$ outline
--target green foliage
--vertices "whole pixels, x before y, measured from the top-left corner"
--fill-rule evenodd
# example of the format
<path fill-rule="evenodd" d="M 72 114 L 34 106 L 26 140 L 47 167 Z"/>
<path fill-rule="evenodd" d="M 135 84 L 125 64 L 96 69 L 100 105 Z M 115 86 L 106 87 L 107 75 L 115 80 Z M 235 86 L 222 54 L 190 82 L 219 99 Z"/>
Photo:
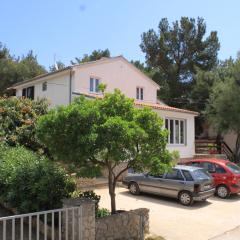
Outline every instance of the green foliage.
<path fill-rule="evenodd" d="M 219 132 L 224 133 L 231 131 L 235 132 L 238 135 L 235 152 L 236 152 L 236 160 L 240 160 L 240 100 L 240 80 L 239 82 L 240 76 L 240 60 L 237 60 L 229 69 L 230 73 L 221 81 L 218 81 L 214 84 L 212 92 L 210 96 L 209 104 L 205 112 L 208 119 L 215 127 Z"/>
<path fill-rule="evenodd" d="M 72 65 L 79 64 L 92 61 L 98 60 L 102 58 L 103 57 L 110 57 L 110 51 L 108 49 L 102 50 L 98 49 L 100 50 L 94 50 L 90 55 L 86 54 L 81 58 L 76 57 L 74 61 L 71 61 L 71 63 Z"/>
<path fill-rule="evenodd" d="M 46 114 L 47 112 L 48 103 L 44 100 L 34 101 L 29 100 L 31 99 L 11 97 L 9 98 L 5 97 L 1 98 L 0 96 L 0 140 L 5 142 L 12 146 L 15 146 L 19 144 L 27 147 L 35 151 L 39 150 L 43 147 L 36 138 L 35 133 L 36 122 L 39 116 Z"/>
<path fill-rule="evenodd" d="M 78 191 L 75 191 L 71 196 L 71 197 L 76 198 L 82 198 L 92 200 L 95 202 L 95 213 L 96 217 L 98 216 L 99 212 L 99 204 L 101 197 L 102 196 L 98 195 L 93 191 L 86 191 L 82 192 Z"/>
<path fill-rule="evenodd" d="M 1 201 L 8 203 L 12 207 L 17 209 L 21 213 L 58 208 L 62 206 L 61 200 L 70 196 L 71 192 L 73 192 L 75 188 L 75 183 L 65 174 L 64 170 L 56 166 L 46 158 L 38 156 L 38 155 L 22 147 L 7 147 L 2 144 L 1 143 L 0 148 L 1 153 L 0 158 L 0 185 L 1 189 L 0 196 Z"/>
<path fill-rule="evenodd" d="M 23 81 L 23 80 L 30 79 L 36 76 L 41 74 L 46 73 L 46 71 L 44 67 L 39 64 L 37 60 L 37 56 L 33 54 L 33 51 L 29 51 L 27 55 L 20 58 L 16 58 L 15 56 L 11 56 L 10 54 L 10 50 L 0 42 L 0 95 L 3 94 L 7 87 L 10 87 L 12 84 Z"/>
<path fill-rule="evenodd" d="M 92 167 L 87 166 L 87 167 L 84 166 L 80 168 L 77 172 L 77 177 L 87 178 L 91 178 L 100 177 L 102 175 L 101 171 L 101 167 L 97 165 L 93 165 Z"/>
<path fill-rule="evenodd" d="M 163 127 L 163 120 L 154 112 L 149 108 L 135 108 L 133 100 L 125 97 L 118 89 L 113 93 L 106 93 L 103 99 L 89 100 L 82 97 L 75 100 L 75 102 L 68 106 L 58 108 L 41 117 L 38 122 L 37 129 L 37 134 L 40 140 L 48 147 L 50 152 L 55 158 L 70 162 L 75 162 L 82 166 L 86 166 L 90 167 L 94 164 L 108 169 L 109 173 L 109 182 L 110 192 L 114 192 L 114 187 L 116 183 L 116 179 L 120 176 L 122 172 L 115 174 L 113 172 L 117 165 L 124 162 L 126 167 L 123 171 L 131 167 L 137 170 L 142 171 L 146 169 L 150 169 L 156 172 L 168 168 L 172 157 L 166 148 L 168 132 Z M 113 213 L 116 210 L 112 209 Z M 115 196 L 112 195 L 113 200 Z"/>
<path fill-rule="evenodd" d="M 99 210 L 98 208 L 97 216 L 95 217 L 100 218 L 105 217 L 111 215 L 110 211 L 108 209 L 104 208 L 100 208 Z"/>
<path fill-rule="evenodd" d="M 161 85 L 160 96 L 165 99 L 168 103 L 176 106 L 183 105 L 185 99 L 189 97 L 188 95 L 191 90 L 193 83 L 193 77 L 196 72 L 197 68 L 206 71 L 210 70 L 217 64 L 217 53 L 220 46 L 216 32 L 210 32 L 209 36 L 205 37 L 206 31 L 206 25 L 203 19 L 199 18 L 196 20 L 192 18 L 182 17 L 180 21 L 175 21 L 170 27 L 168 20 L 164 17 L 160 22 L 158 32 L 156 32 L 152 29 L 142 34 L 141 50 L 146 54 L 146 61 L 148 66 L 156 70 L 156 72 L 153 77 L 154 80 Z"/>

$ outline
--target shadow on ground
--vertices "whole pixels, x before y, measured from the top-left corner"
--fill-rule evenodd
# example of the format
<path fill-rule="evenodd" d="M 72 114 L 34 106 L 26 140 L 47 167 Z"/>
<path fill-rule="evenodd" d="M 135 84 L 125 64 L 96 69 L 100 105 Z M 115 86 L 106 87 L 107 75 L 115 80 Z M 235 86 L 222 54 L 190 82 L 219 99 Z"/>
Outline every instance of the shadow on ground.
<path fill-rule="evenodd" d="M 142 194 L 136 196 L 131 194 L 128 190 L 125 191 L 118 194 L 123 195 L 127 197 L 135 199 L 137 201 L 141 200 L 142 201 L 146 201 L 151 203 L 164 205 L 169 207 L 176 208 L 191 210 L 193 210 L 206 207 L 212 204 L 212 203 L 208 201 L 204 201 L 194 202 L 195 203 L 191 206 L 184 206 L 179 203 L 177 199 L 160 196 L 151 194 L 144 193 L 140 193 Z"/>

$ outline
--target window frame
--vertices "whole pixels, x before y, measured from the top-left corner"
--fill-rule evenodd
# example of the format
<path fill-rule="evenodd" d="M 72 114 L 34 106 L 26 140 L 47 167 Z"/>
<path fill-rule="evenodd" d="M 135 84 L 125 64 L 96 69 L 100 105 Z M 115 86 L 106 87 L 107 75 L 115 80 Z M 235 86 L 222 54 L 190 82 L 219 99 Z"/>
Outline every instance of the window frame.
<path fill-rule="evenodd" d="M 92 93 L 99 94 L 100 92 L 97 88 L 96 90 L 96 86 L 100 86 L 98 85 L 101 84 L 101 78 L 100 78 L 96 76 L 90 76 L 89 81 L 89 92 Z M 91 85 L 91 81 L 92 79 L 92 83 Z"/>
<path fill-rule="evenodd" d="M 138 86 L 136 88 L 136 99 L 140 101 L 143 101 L 144 99 L 144 94 L 145 90 L 144 92 L 144 87 Z"/>
<path fill-rule="evenodd" d="M 187 144 L 187 120 L 185 119 L 169 117 L 165 117 L 165 127 L 169 132 L 167 141 L 168 143 L 168 145 L 175 146 L 173 145 L 180 146 L 186 146 Z M 178 122 L 178 141 L 176 141 L 176 122 Z M 171 130 L 171 124 L 174 126 L 172 126 L 173 130 L 172 132 Z M 183 134 L 183 142 L 181 141 L 182 139 L 182 132 Z M 181 130 L 181 126 L 183 126 L 183 130 Z"/>

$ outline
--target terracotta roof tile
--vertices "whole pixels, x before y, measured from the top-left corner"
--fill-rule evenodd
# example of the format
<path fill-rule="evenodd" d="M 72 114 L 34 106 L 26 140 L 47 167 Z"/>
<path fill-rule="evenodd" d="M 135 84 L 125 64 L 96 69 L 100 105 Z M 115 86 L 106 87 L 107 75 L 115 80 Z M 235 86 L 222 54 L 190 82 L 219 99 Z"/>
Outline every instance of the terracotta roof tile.
<path fill-rule="evenodd" d="M 168 111 L 171 111 L 184 113 L 196 115 L 196 116 L 200 114 L 197 112 L 184 109 L 179 108 L 171 107 L 170 106 L 157 103 L 152 103 L 140 101 L 136 101 L 133 103 L 137 106 L 148 107 L 152 107 L 150 108 L 156 109 Z M 88 93 L 72 93 L 78 95 L 82 95 L 93 98 L 102 98 L 104 97 L 100 94 Z"/>

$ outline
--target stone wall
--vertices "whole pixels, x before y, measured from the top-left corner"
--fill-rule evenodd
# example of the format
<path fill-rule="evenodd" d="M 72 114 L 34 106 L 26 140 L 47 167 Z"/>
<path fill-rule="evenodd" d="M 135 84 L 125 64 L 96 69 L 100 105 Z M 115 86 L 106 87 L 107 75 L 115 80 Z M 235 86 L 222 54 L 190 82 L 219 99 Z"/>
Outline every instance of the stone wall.
<path fill-rule="evenodd" d="M 75 224 L 74 229 L 74 239 L 79 239 L 79 235 L 81 239 L 88 240 L 95 240 L 95 202 L 91 200 L 78 198 L 74 198 L 76 199 L 67 199 L 63 200 L 63 208 L 68 208 L 82 206 L 80 215 L 79 212 L 75 212 L 73 217 L 72 215 L 68 215 L 68 228 L 72 229 L 72 222 L 74 216 L 74 223 Z M 73 239 L 72 233 L 71 229 L 69 233 L 68 239 Z M 66 216 L 67 215 L 63 214 L 63 222 L 66 222 Z M 80 224 L 81 228 L 79 230 L 79 226 Z M 64 228 L 66 227 L 64 223 Z M 65 231 L 65 229 L 62 230 Z"/>
<path fill-rule="evenodd" d="M 96 239 L 99 240 L 143 240 L 145 233 L 149 233 L 149 210 L 144 208 L 134 210 L 120 213 L 102 218 L 96 219 L 95 228 L 96 226 Z"/>

